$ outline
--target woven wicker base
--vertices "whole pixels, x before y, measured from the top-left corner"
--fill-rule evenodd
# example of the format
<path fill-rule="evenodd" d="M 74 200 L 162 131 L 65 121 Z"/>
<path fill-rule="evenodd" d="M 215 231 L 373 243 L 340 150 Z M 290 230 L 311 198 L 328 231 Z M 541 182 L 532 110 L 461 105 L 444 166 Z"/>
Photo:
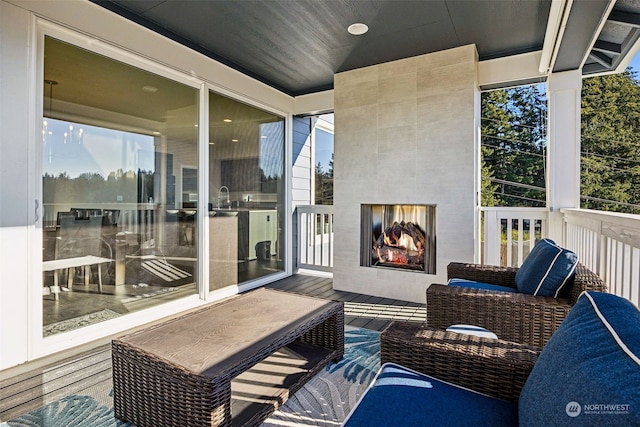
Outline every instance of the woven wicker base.
<path fill-rule="evenodd" d="M 381 364 L 392 362 L 454 384 L 462 386 L 495 397 L 507 400 L 517 401 L 521 390 L 542 349 L 527 345 L 501 340 L 439 330 L 415 323 L 403 322 L 394 322 L 381 333 Z"/>
<path fill-rule="evenodd" d="M 115 417 L 139 426 L 203 426 L 258 425 L 330 361 L 342 359 L 344 351 L 344 304 L 270 290 L 260 289 L 112 342 Z M 232 404 L 232 392 L 236 398 Z"/>
<path fill-rule="evenodd" d="M 607 286 L 602 279 L 578 262 L 575 273 L 575 277 L 566 284 L 560 297 L 556 298 L 537 296 L 515 292 L 507 292 L 433 284 L 426 290 L 426 310 L 427 324 L 433 328 L 444 329 L 455 324 L 467 324 L 479 326 L 490 330 L 503 340 L 526 344 L 537 347 L 543 347 L 560 325 L 583 291 L 588 290 L 607 292 Z M 516 288 L 515 279 L 518 268 L 453 262 L 447 265 L 448 279 L 457 278 Z"/>
<path fill-rule="evenodd" d="M 330 362 L 334 354 L 329 350 L 299 342 L 294 342 L 233 379 L 231 385 L 231 393 L 232 403 L 231 412 L 233 425 L 255 425 L 259 424 L 282 405 L 291 396 Z"/>

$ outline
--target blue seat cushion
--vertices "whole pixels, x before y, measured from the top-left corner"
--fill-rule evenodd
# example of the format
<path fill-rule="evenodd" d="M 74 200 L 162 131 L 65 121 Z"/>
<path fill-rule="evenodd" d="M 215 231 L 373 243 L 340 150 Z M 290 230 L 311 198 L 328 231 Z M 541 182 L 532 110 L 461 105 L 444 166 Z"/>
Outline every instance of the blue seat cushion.
<path fill-rule="evenodd" d="M 464 388 L 453 385 L 403 367 L 399 365 L 387 363 L 382 366 L 373 383 L 350 413 L 343 425 L 347 427 L 382 426 L 388 427 L 399 426 L 405 427 L 410 426 L 515 426 L 518 420 L 516 403 L 493 398 Z"/>
<path fill-rule="evenodd" d="M 480 282 L 465 279 L 453 278 L 448 281 L 448 286 L 454 286 L 479 289 L 494 291 L 511 292 L 517 292 L 516 288 L 506 286 L 502 286 L 488 283 Z"/>
<path fill-rule="evenodd" d="M 574 276 L 578 260 L 577 254 L 559 246 L 552 239 L 540 239 L 525 259 L 523 263 L 516 273 L 515 280 L 518 292 L 539 296 L 552 297 L 557 298 L 565 286 Z"/>
<path fill-rule="evenodd" d="M 524 386 L 519 399 L 519 417 L 521 426 L 569 425 L 640 426 L 640 311 L 626 299 L 611 294 L 595 292 L 584 292 L 560 326 L 545 346 Z"/>

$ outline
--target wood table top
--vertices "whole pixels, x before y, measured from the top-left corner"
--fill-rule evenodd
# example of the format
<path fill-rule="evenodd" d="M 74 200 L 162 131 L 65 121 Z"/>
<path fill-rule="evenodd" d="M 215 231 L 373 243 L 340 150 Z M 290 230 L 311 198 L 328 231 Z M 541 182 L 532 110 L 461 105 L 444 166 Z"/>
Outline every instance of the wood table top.
<path fill-rule="evenodd" d="M 123 337 L 120 341 L 161 358 L 192 373 L 213 377 L 229 370 L 246 359 L 250 359 L 262 349 L 327 312 L 335 311 L 342 303 L 268 289 L 261 288 L 206 307 L 202 309 L 139 332 Z"/>

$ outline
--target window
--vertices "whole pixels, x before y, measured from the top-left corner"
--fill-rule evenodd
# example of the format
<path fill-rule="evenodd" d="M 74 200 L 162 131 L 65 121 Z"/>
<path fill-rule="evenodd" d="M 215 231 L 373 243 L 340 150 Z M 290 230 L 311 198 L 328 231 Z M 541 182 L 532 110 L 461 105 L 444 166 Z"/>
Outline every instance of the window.
<path fill-rule="evenodd" d="M 314 129 L 313 149 L 315 188 L 315 204 L 322 205 L 333 205 L 333 171 L 334 149 L 333 118 L 333 114 L 326 114 L 316 117 L 311 123 L 315 122 Z"/>
<path fill-rule="evenodd" d="M 197 293 L 197 223 L 195 215 L 197 192 L 198 89 L 46 36 L 44 47 L 44 79 L 42 141 L 43 166 L 42 183 L 44 212 L 43 221 L 43 336 L 64 332 Z"/>

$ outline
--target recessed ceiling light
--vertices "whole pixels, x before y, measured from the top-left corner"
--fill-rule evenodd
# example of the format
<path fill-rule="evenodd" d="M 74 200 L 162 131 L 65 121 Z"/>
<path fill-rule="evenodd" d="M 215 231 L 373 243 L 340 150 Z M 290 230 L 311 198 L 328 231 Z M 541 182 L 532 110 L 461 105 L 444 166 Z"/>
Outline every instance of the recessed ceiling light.
<path fill-rule="evenodd" d="M 155 135 L 160 135 L 161 133 L 157 131 L 151 132 Z"/>
<path fill-rule="evenodd" d="M 154 93 L 158 91 L 158 88 L 153 86 L 144 86 L 143 85 L 142 90 L 149 93 Z"/>
<path fill-rule="evenodd" d="M 215 145 L 215 142 L 211 141 L 209 141 L 209 145 Z"/>
<path fill-rule="evenodd" d="M 368 27 L 366 24 L 362 23 L 353 23 L 355 24 L 351 24 L 348 28 L 348 32 L 353 35 L 360 35 L 364 34 L 368 31 Z"/>
<path fill-rule="evenodd" d="M 240 141 L 237 139 L 233 139 L 230 141 L 235 142 L 233 143 Z"/>
<path fill-rule="evenodd" d="M 231 123 L 232 121 L 232 119 L 228 118 L 226 118 L 222 120 L 224 121 L 222 122 Z"/>

